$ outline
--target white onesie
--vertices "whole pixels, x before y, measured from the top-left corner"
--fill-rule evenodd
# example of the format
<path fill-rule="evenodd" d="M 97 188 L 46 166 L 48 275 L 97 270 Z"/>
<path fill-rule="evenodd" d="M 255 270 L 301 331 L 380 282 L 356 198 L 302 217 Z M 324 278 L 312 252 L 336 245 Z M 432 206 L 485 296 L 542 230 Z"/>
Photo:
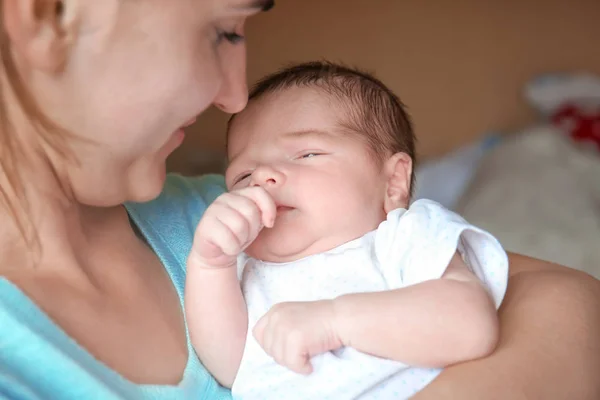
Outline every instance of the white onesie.
<path fill-rule="evenodd" d="M 234 398 L 246 400 L 283 399 L 287 400 L 406 399 L 422 389 L 440 373 L 439 369 L 417 368 L 398 362 L 367 355 L 347 347 L 312 357 L 313 373 L 308 376 L 297 374 L 278 364 L 264 352 L 252 335 L 252 330 L 256 323 L 273 305 L 282 302 L 331 299 L 347 293 L 371 292 L 397 289 L 441 277 L 457 249 L 469 267 L 486 286 L 498 309 L 504 296 L 508 278 L 508 260 L 505 252 L 497 240 L 488 233 L 467 223 L 462 217 L 429 200 L 418 200 L 407 209 L 397 209 L 389 213 L 386 220 L 379 225 L 378 229 L 329 251 L 287 263 L 270 263 L 241 256 L 238 263 L 243 294 L 248 308 L 249 324 L 245 348 L 240 367 L 232 388 Z"/>

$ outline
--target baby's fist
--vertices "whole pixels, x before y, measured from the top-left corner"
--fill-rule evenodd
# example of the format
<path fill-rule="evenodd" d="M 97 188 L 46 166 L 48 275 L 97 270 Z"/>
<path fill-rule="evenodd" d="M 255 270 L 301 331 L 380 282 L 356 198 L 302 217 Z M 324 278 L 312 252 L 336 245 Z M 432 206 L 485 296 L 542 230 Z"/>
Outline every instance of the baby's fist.
<path fill-rule="evenodd" d="M 209 206 L 198 225 L 188 263 L 202 267 L 227 267 L 235 265 L 237 256 L 253 242 L 263 227 L 272 227 L 276 216 L 276 207 L 272 198 L 266 190 L 259 186 L 254 186 L 223 194 L 219 197 Z"/>
<path fill-rule="evenodd" d="M 310 360 L 313 356 L 342 347 L 342 343 L 335 328 L 335 315 L 334 304 L 332 300 L 322 300 L 309 302 L 287 302 L 276 304 L 259 320 L 253 330 L 253 334 L 260 346 L 278 363 L 297 373 L 308 375 L 313 372 Z"/>

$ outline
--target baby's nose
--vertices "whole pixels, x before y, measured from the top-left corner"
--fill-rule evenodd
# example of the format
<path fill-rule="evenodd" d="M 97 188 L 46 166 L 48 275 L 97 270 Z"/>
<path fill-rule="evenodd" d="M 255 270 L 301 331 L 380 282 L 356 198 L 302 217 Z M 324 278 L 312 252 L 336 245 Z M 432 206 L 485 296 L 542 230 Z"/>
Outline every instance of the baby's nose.
<path fill-rule="evenodd" d="M 284 175 L 280 172 L 272 168 L 268 167 L 260 167 L 255 170 L 252 175 L 252 186 L 265 186 L 265 187 L 281 185 L 284 181 Z"/>

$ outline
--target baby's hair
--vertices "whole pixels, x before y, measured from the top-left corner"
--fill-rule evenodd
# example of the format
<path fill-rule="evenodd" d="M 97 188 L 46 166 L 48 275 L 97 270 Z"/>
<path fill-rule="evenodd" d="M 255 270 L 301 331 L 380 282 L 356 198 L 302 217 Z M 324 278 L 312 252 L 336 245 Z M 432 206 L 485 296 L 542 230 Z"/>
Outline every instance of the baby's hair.
<path fill-rule="evenodd" d="M 287 67 L 265 77 L 255 84 L 249 93 L 249 102 L 274 93 L 280 92 L 293 87 L 315 88 L 324 91 L 343 107 L 345 116 L 339 123 L 341 128 L 351 134 L 355 134 L 366 141 L 375 160 L 381 163 L 394 153 L 404 152 L 412 159 L 413 171 L 411 175 L 411 194 L 414 186 L 414 166 L 416 162 L 415 137 L 410 117 L 406 111 L 404 105 L 397 96 L 379 80 L 367 72 L 326 61 L 317 61 L 298 64 Z M 235 118 L 234 114 L 229 121 L 228 127 Z"/>

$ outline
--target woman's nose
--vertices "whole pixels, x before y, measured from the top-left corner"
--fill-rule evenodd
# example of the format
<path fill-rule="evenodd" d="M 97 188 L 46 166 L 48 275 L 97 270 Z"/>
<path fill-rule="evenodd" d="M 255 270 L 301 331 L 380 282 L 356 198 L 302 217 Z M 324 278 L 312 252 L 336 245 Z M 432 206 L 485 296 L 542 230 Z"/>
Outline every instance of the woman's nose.
<path fill-rule="evenodd" d="M 240 112 L 244 109 L 248 101 L 248 91 L 246 79 L 246 67 L 245 48 L 235 49 L 235 54 L 228 60 L 223 60 L 222 72 L 223 76 L 221 87 L 214 101 L 214 105 L 226 113 L 233 114 Z"/>

